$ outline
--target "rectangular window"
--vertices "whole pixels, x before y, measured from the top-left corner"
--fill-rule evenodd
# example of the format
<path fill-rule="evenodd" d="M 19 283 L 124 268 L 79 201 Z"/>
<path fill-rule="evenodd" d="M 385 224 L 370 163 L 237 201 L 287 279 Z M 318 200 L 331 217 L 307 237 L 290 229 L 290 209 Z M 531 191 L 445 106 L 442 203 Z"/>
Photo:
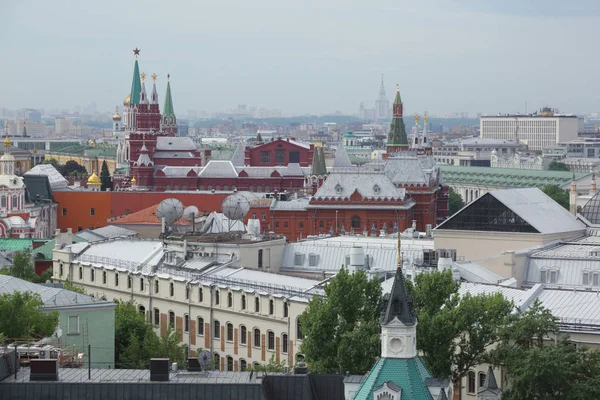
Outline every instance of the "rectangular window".
<path fill-rule="evenodd" d="M 288 221 L 284 221 L 284 228 L 288 228 Z"/>
<path fill-rule="evenodd" d="M 299 151 L 290 151 L 289 154 L 289 163 L 299 163 L 300 161 L 300 155 Z"/>
<path fill-rule="evenodd" d="M 287 353 L 288 351 L 288 336 L 287 334 L 283 334 L 282 337 L 282 351 L 283 353 Z"/>
<path fill-rule="evenodd" d="M 301 266 L 303 263 L 303 254 L 299 253 L 296 253 L 294 256 L 294 265 L 297 266 Z"/>
<path fill-rule="evenodd" d="M 316 267 L 317 265 L 318 259 L 318 255 L 316 254 L 310 254 L 309 257 L 309 266 L 312 267 Z"/>
<path fill-rule="evenodd" d="M 592 279 L 593 286 L 599 286 L 600 282 L 599 284 L 599 274 L 595 273 L 593 275 L 593 281 Z"/>
<path fill-rule="evenodd" d="M 275 161 L 276 165 L 285 165 L 285 151 L 283 150 L 276 150 L 275 153 Z"/>
<path fill-rule="evenodd" d="M 62 216 L 67 216 L 67 210 L 66 208 L 62 208 Z"/>
<path fill-rule="evenodd" d="M 68 334 L 71 335 L 77 335 L 80 333 L 79 330 L 79 317 L 78 315 L 76 316 L 69 316 L 68 321 Z"/>
<path fill-rule="evenodd" d="M 159 326 L 160 324 L 160 313 L 159 309 L 155 308 L 154 311 L 154 325 Z"/>
<path fill-rule="evenodd" d="M 265 221 L 266 221 L 267 217 L 266 219 L 266 212 L 263 212 L 261 216 L 262 220 Z"/>
<path fill-rule="evenodd" d="M 90 208 L 90 216 L 95 216 L 95 210 L 94 208 Z"/>
<path fill-rule="evenodd" d="M 557 278 L 558 272 L 559 271 L 554 270 L 550 271 L 550 283 L 555 283 L 557 282 Z"/>
<path fill-rule="evenodd" d="M 584 272 L 583 274 L 582 281 L 582 285 L 589 285 L 589 274 L 588 272 Z"/>
<path fill-rule="evenodd" d="M 1 206 L 2 208 L 6 208 L 7 206 L 7 200 L 6 196 L 2 196 L 1 199 Z"/>
<path fill-rule="evenodd" d="M 115 287 L 118 287 L 119 285 L 119 273 L 117 273 L 119 272 L 115 273 Z"/>
<path fill-rule="evenodd" d="M 184 314 L 184 332 L 189 332 L 189 316 L 188 314 Z"/>
<path fill-rule="evenodd" d="M 270 152 L 265 151 L 261 151 L 260 154 L 260 160 L 261 164 L 270 164 Z"/>

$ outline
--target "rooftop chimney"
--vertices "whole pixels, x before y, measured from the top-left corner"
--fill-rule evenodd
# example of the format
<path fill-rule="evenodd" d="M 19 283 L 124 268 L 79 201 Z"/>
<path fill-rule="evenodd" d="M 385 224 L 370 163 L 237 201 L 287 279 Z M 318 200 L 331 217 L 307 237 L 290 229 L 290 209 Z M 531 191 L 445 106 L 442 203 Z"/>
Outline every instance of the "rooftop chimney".
<path fill-rule="evenodd" d="M 169 359 L 165 358 L 152 358 L 150 361 L 150 381 L 169 381 Z"/>
<path fill-rule="evenodd" d="M 297 365 L 295 368 L 294 373 L 297 374 L 308 374 L 308 368 L 306 363 L 302 361 L 300 363 L 299 361 Z"/>
<path fill-rule="evenodd" d="M 32 359 L 30 362 L 30 381 L 58 381 L 58 364 L 56 359 Z"/>

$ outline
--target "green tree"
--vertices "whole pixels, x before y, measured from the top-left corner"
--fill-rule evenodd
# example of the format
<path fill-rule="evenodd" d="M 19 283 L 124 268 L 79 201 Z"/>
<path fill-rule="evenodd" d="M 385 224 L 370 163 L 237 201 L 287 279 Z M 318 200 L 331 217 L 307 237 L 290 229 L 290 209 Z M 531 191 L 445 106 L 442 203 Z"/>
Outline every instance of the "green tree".
<path fill-rule="evenodd" d="M 106 191 L 107 188 L 110 189 L 112 188 L 112 182 L 108 167 L 106 161 L 104 160 L 101 167 L 101 172 L 100 176 L 101 182 L 101 191 Z"/>
<path fill-rule="evenodd" d="M 31 260 L 31 253 L 28 251 L 18 251 L 14 253 L 13 265 L 6 268 L 2 270 L 3 274 L 12 276 L 17 278 L 22 279 L 33 282 L 39 278 L 35 273 L 35 269 Z"/>
<path fill-rule="evenodd" d="M 286 364 L 285 361 L 277 362 L 275 359 L 275 354 L 272 354 L 267 364 L 259 364 L 248 368 L 248 371 L 260 372 L 275 373 L 281 373 L 285 371 Z"/>
<path fill-rule="evenodd" d="M 380 330 L 378 320 L 383 303 L 380 284 L 377 279 L 369 280 L 365 272 L 360 270 L 352 274 L 343 268 L 325 287 L 325 297 L 315 296 L 310 300 L 307 308 L 300 317 L 304 338 L 300 349 L 313 373 L 344 373 L 348 371 L 353 374 L 364 374 L 370 369 L 375 359 L 380 353 Z"/>
<path fill-rule="evenodd" d="M 569 171 L 569 169 L 567 165 L 565 163 L 557 161 L 552 161 L 549 165 L 549 170 L 552 171 Z"/>
<path fill-rule="evenodd" d="M 15 292 L 11 294 L 0 294 L 0 333 L 7 338 L 31 338 L 40 339 L 51 336 L 54 332 L 58 323 L 58 312 L 45 313 L 42 310 L 43 303 L 39 295 L 29 292 Z"/>
<path fill-rule="evenodd" d="M 500 294 L 472 296 L 468 294 L 460 297 L 458 293 L 459 284 L 452 279 L 451 270 L 441 272 L 437 271 L 416 276 L 414 288 L 411 284 L 407 287 L 413 296 L 414 306 L 418 317 L 417 334 L 417 347 L 422 352 L 423 358 L 433 376 L 441 378 L 451 376 L 455 384 L 473 367 L 487 360 L 488 347 L 498 342 L 501 329 L 506 324 L 514 305 Z"/>
<path fill-rule="evenodd" d="M 47 158 L 49 159 L 44 159 L 42 162 L 42 164 L 49 164 L 53 166 L 58 172 L 62 174 L 62 172 L 61 172 L 63 167 L 56 159 L 52 158 Z"/>
<path fill-rule="evenodd" d="M 85 289 L 81 286 L 73 284 L 68 278 L 64 283 L 64 288 L 70 291 L 75 292 L 81 294 L 85 294 Z"/>
<path fill-rule="evenodd" d="M 449 214 L 450 216 L 454 214 L 465 206 L 465 204 L 461 196 L 457 193 L 451 188 L 450 187 L 449 196 Z"/>
<path fill-rule="evenodd" d="M 65 163 L 61 172 L 63 176 L 73 176 L 77 175 L 78 176 L 82 175 L 87 174 L 87 169 L 83 166 L 73 160 L 70 160 Z"/>
<path fill-rule="evenodd" d="M 537 345 L 523 351 L 518 359 L 512 359 L 506 366 L 507 371 L 508 389 L 503 393 L 502 398 L 508 400 L 527 400 L 550 399 L 563 400 L 596 399 L 600 398 L 600 350 L 589 351 L 586 347 L 578 348 L 572 343 L 567 340 L 563 340 L 555 345 Z"/>
<path fill-rule="evenodd" d="M 147 368 L 152 357 L 162 357 L 169 358 L 172 362 L 176 362 L 180 365 L 185 365 L 186 357 L 186 346 L 181 344 L 181 333 L 169 328 L 165 335 L 159 336 L 155 333 L 152 326 L 142 313 L 138 311 L 133 301 L 123 302 L 117 301 L 117 306 L 115 313 L 115 358 L 117 365 L 121 368 Z"/>
<path fill-rule="evenodd" d="M 542 188 L 542 191 L 563 207 L 568 210 L 570 209 L 569 198 L 569 193 L 567 190 L 560 188 L 557 184 L 552 184 L 546 186 Z"/>

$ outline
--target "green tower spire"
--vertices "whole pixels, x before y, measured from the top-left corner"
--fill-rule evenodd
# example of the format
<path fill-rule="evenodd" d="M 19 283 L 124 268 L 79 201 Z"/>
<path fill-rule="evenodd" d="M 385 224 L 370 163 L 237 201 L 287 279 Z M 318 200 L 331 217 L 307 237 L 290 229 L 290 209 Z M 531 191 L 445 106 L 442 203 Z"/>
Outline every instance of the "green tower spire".
<path fill-rule="evenodd" d="M 403 106 L 400 95 L 399 87 L 397 85 L 397 90 L 393 106 L 393 116 L 388 136 L 387 149 L 388 153 L 391 153 L 409 149 L 408 140 L 405 125 L 403 119 Z"/>
<path fill-rule="evenodd" d="M 171 97 L 170 79 L 169 79 L 167 85 L 166 95 L 165 100 L 163 111 L 162 113 L 163 117 L 168 116 L 175 116 L 173 105 L 172 96 Z M 170 78 L 170 75 L 167 77 Z"/>
<path fill-rule="evenodd" d="M 136 58 L 134 66 L 134 71 L 133 76 L 129 104 L 139 104 L 140 102 L 141 86 L 141 82 L 138 63 L 137 57 L 140 51 L 136 48 L 134 51 Z"/>
<path fill-rule="evenodd" d="M 26 121 L 24 121 L 23 126 L 23 132 L 22 136 L 25 137 L 29 136 L 27 134 Z"/>

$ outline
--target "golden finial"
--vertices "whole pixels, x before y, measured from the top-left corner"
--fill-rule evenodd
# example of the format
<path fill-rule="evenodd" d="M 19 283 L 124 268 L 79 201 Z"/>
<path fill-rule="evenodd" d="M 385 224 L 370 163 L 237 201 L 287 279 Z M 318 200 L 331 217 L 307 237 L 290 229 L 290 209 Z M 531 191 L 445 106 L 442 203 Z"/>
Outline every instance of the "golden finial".
<path fill-rule="evenodd" d="M 5 127 L 6 137 L 4 141 L 4 146 L 6 147 L 7 151 L 11 144 L 9 137 L 8 126 L 8 121 L 5 122 Z"/>
<path fill-rule="evenodd" d="M 423 119 L 425 126 L 427 123 L 428 116 L 426 111 L 423 116 Z"/>
<path fill-rule="evenodd" d="M 151 76 L 153 80 L 153 81 L 155 84 L 158 76 L 156 73 L 155 74 L 154 72 Z"/>
<path fill-rule="evenodd" d="M 420 116 L 417 114 L 415 114 L 414 118 L 415 122 L 415 124 L 417 127 L 419 122 Z"/>
<path fill-rule="evenodd" d="M 141 74 L 141 78 L 143 84 L 145 81 L 146 75 L 147 74 L 143 72 Z"/>
<path fill-rule="evenodd" d="M 401 242 L 401 237 L 400 230 L 398 230 L 398 241 L 397 245 L 398 251 L 397 268 L 400 269 L 402 269 L 402 261 Z"/>

